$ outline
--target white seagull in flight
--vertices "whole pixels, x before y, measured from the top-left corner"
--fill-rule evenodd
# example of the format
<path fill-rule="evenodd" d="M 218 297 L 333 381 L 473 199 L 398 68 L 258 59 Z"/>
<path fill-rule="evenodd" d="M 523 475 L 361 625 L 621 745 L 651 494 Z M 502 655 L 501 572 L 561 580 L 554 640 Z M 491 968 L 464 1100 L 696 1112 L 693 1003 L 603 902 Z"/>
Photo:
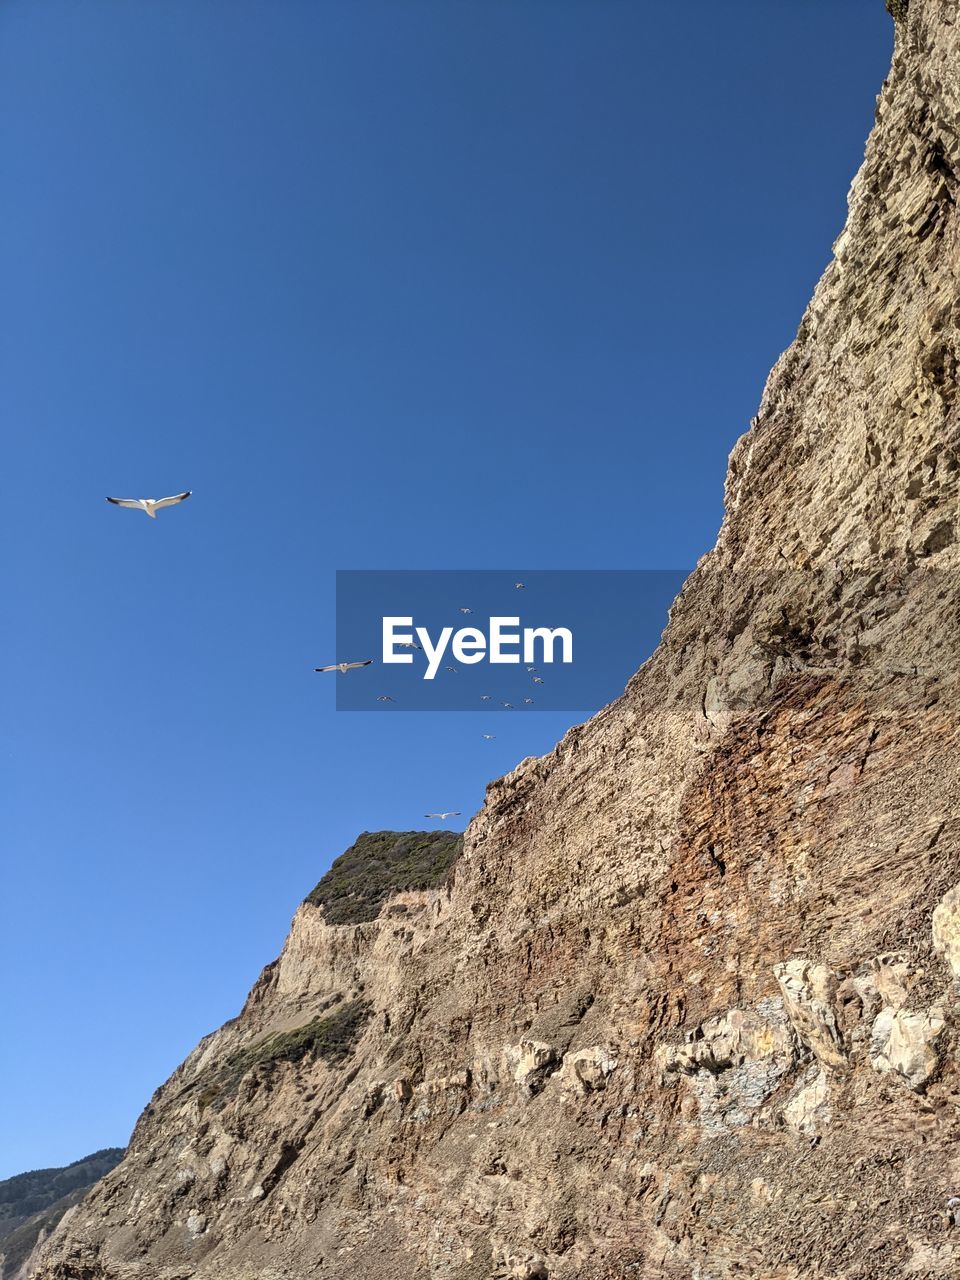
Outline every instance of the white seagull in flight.
<path fill-rule="evenodd" d="M 348 662 L 341 662 L 313 669 L 319 673 L 336 671 L 344 675 L 349 671 L 371 665 L 372 660 L 364 660 L 366 661 Z"/>
<path fill-rule="evenodd" d="M 151 519 L 155 519 L 158 510 L 177 505 L 191 496 L 192 491 L 185 491 L 179 494 L 159 499 L 149 498 L 138 498 L 140 499 L 108 497 L 105 500 L 114 505 L 131 509 L 144 511 Z"/>
<path fill-rule="evenodd" d="M 491 734 L 483 734 L 482 736 L 484 740 L 494 740 L 496 735 Z"/>
<path fill-rule="evenodd" d="M 461 816 L 461 811 L 444 811 L 446 812 L 432 813 L 425 814 L 425 818 L 436 820 L 444 820 L 456 816 Z"/>

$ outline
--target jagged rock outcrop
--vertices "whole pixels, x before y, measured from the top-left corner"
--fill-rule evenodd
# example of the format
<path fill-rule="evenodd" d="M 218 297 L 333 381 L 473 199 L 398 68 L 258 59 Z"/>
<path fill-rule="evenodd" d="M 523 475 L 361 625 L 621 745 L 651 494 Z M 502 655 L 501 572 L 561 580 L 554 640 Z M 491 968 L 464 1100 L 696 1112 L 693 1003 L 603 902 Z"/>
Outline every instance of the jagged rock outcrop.
<path fill-rule="evenodd" d="M 773 369 L 756 419 L 731 456 L 724 527 L 676 602 L 661 647 L 615 704 L 491 786 L 447 885 L 394 895 L 372 920 L 331 926 L 312 902 L 300 908 L 281 957 L 265 971 L 238 1019 L 205 1040 L 149 1103 L 125 1159 L 45 1247 L 40 1280 L 324 1280 L 665 1279 L 841 1280 L 955 1276 L 960 1268 L 960 1233 L 945 1202 L 960 1189 L 958 1026 L 960 859 L 957 570 L 960 120 L 960 17 L 956 0 L 896 2 L 896 53 L 842 235 L 793 344 Z"/>

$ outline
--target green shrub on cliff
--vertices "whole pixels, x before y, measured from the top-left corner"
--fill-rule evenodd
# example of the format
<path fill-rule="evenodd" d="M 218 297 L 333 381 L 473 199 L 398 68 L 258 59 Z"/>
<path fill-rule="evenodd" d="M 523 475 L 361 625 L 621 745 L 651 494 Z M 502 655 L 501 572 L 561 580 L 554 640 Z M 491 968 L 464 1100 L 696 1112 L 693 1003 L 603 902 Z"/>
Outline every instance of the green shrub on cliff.
<path fill-rule="evenodd" d="M 361 998 L 338 1006 L 331 1014 L 315 1017 L 309 1022 L 293 1029 L 268 1036 L 236 1052 L 221 1063 L 213 1065 L 187 1087 L 188 1091 L 199 1090 L 198 1101 L 202 1111 L 211 1105 L 218 1109 L 234 1093 L 243 1077 L 255 1069 L 270 1072 L 280 1063 L 297 1063 L 309 1057 L 322 1060 L 335 1066 L 350 1055 L 371 1013 L 370 1004 Z"/>
<path fill-rule="evenodd" d="M 443 883 L 462 848 L 462 835 L 448 831 L 425 831 L 363 833 L 349 849 L 337 859 L 305 901 L 323 909 L 326 922 L 330 924 L 356 924 L 376 918 L 385 900 L 396 892 L 434 888 Z"/>
<path fill-rule="evenodd" d="M 359 999 L 345 1004 L 330 1015 L 315 1018 L 308 1023 L 286 1032 L 277 1033 L 239 1052 L 227 1061 L 227 1067 L 232 1074 L 241 1076 L 254 1067 L 269 1066 L 282 1062 L 298 1062 L 309 1055 L 330 1062 L 339 1062 L 349 1055 L 370 1013 L 370 1005 Z"/>

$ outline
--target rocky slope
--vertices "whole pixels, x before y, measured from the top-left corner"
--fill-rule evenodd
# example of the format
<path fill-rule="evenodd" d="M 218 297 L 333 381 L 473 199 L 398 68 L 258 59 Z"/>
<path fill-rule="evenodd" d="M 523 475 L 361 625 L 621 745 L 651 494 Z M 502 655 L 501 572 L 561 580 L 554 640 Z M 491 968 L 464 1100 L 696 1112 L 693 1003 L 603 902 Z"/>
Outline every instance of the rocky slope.
<path fill-rule="evenodd" d="M 67 1210 L 78 1203 L 94 1183 L 118 1164 L 124 1152 L 119 1147 L 96 1152 L 67 1166 L 31 1171 L 0 1181 L 0 1280 L 17 1280 L 25 1263 L 40 1239 L 49 1234 Z"/>
<path fill-rule="evenodd" d="M 960 118 L 960 15 L 957 0 L 896 0 L 896 50 L 843 234 L 793 343 L 772 372 L 756 419 L 731 456 L 724 528 L 677 600 L 661 647 L 614 705 L 490 787 L 447 885 L 395 893 L 372 920 L 331 925 L 314 902 L 300 908 L 280 958 L 265 970 L 238 1018 L 201 1043 L 145 1109 L 126 1158 L 54 1235 L 37 1273 L 44 1280 L 293 1280 L 671 1278 L 785 1280 L 955 1276 L 960 1268 L 960 1233 L 947 1198 L 960 1192 L 960 867 L 957 573 Z"/>

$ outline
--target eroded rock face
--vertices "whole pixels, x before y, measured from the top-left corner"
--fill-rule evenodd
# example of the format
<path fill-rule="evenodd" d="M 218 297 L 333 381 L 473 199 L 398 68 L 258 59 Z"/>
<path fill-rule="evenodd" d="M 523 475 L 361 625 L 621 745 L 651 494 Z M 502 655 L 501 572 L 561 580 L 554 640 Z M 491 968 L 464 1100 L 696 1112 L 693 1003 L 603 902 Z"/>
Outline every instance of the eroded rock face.
<path fill-rule="evenodd" d="M 786 1124 L 799 1133 L 812 1136 L 821 1132 L 832 1122 L 833 1116 L 829 1103 L 830 1089 L 828 1072 L 821 1067 L 808 1074 L 795 1089 L 783 1109 L 782 1115 Z"/>
<path fill-rule="evenodd" d="M 40 1280 L 410 1280 L 488 1280 L 510 1276 L 555 1280 L 896 1280 L 958 1274 L 960 1237 L 941 1221 L 960 1180 L 952 1123 L 956 1095 L 960 798 L 957 675 L 960 322 L 960 17 L 955 0 L 913 0 L 898 7 L 896 52 L 844 229 L 795 341 L 773 369 L 756 419 L 731 456 L 722 533 L 676 600 L 662 646 L 614 705 L 490 787 L 484 808 L 471 823 L 450 886 L 398 895 L 374 919 L 332 926 L 308 903 L 239 1017 L 203 1042 L 148 1104 L 126 1157 L 44 1249 Z M 338 1009 L 370 1010 L 342 1056 L 265 1057 L 264 1045 L 319 1045 Z"/>
<path fill-rule="evenodd" d="M 896 1072 L 914 1089 L 920 1089 L 932 1078 L 940 1063 L 940 1058 L 935 1047 L 946 1025 L 942 1008 L 913 1012 L 884 1009 L 874 1022 L 870 1054 L 872 1064 L 879 1072 Z"/>
<path fill-rule="evenodd" d="M 938 952 L 944 957 L 955 977 L 960 977 L 960 886 L 954 886 L 943 898 L 934 910 L 932 920 L 933 936 L 934 944 Z"/>
<path fill-rule="evenodd" d="M 730 1010 L 688 1033 L 684 1043 L 660 1045 L 655 1055 L 664 1085 L 682 1088 L 681 1113 L 702 1128 L 735 1127 L 748 1124 L 759 1124 L 772 1116 L 763 1109 L 785 1079 L 790 1078 L 798 1058 L 795 1037 L 781 999 L 766 998 L 753 1010 Z"/>
<path fill-rule="evenodd" d="M 576 1093 L 583 1095 L 604 1089 L 610 1075 L 618 1067 L 618 1058 L 615 1050 L 602 1046 L 597 1046 L 566 1054 L 563 1060 L 561 1080 Z"/>
<path fill-rule="evenodd" d="M 836 977 L 827 966 L 806 960 L 793 960 L 775 966 L 774 973 L 782 992 L 787 1013 L 800 1040 L 806 1045 L 825 1067 L 842 1067 L 846 1065 L 846 1056 L 837 1023 L 836 1008 L 837 986 Z"/>

